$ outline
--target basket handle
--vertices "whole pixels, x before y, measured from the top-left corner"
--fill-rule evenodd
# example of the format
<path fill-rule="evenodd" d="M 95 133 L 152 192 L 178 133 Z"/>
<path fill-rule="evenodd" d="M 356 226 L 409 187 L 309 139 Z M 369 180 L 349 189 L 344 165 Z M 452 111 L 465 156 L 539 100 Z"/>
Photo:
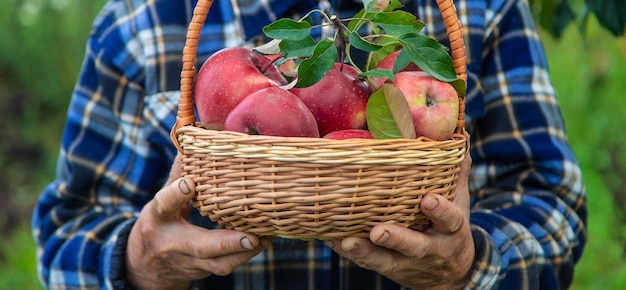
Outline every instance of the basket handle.
<path fill-rule="evenodd" d="M 170 137 L 173 143 L 180 152 L 182 152 L 182 148 L 179 143 L 175 132 L 181 127 L 188 125 L 192 125 L 196 122 L 192 94 L 195 75 L 195 60 L 201 31 L 209 11 L 214 1 L 215 0 L 199 0 L 194 9 L 192 18 L 188 28 L 185 45 L 183 52 L 180 91 L 180 99 L 177 114 L 176 121 L 170 133 Z M 466 63 L 466 54 L 462 28 L 454 5 L 452 0 L 437 0 L 438 7 L 441 12 L 450 43 L 451 55 L 457 77 L 467 82 Z M 465 101 L 460 98 L 460 105 L 456 131 L 461 132 L 464 128 Z"/>

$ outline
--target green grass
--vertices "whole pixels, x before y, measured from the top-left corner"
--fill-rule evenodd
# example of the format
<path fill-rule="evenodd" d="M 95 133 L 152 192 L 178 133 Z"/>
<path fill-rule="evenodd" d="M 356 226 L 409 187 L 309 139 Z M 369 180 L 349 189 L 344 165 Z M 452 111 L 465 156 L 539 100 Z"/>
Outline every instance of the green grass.
<path fill-rule="evenodd" d="M 0 289 L 42 289 L 37 276 L 36 261 L 36 246 L 34 242 L 29 228 L 25 226 L 15 232 L 10 236 L 0 241 L 0 248 L 3 258 L 0 262 Z"/>

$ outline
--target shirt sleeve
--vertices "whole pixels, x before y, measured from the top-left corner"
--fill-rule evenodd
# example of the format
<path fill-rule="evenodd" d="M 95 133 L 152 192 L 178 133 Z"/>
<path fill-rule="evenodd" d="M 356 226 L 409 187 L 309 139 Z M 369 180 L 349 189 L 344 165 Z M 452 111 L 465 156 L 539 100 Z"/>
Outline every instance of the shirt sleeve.
<path fill-rule="evenodd" d="M 471 282 L 467 287 L 473 289 L 564 289 L 572 285 L 574 266 L 580 258 L 586 239 L 586 200 L 580 168 L 566 138 L 564 124 L 549 75 L 546 57 L 526 1 L 487 1 L 488 5 L 483 21 L 468 24 L 470 82 L 475 82 L 472 91 L 468 91 L 468 130 L 471 135 L 471 150 L 473 165 L 470 177 L 470 190 L 472 194 L 471 215 L 472 232 L 476 245 L 476 260 Z M 467 11 L 472 11 L 480 1 L 467 1 Z"/>

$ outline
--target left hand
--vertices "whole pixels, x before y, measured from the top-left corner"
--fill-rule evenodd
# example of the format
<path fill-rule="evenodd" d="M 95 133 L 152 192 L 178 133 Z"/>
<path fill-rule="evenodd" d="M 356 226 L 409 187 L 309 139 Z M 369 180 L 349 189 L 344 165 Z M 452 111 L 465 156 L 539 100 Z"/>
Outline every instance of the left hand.
<path fill-rule="evenodd" d="M 456 196 L 453 203 L 440 195 L 428 194 L 422 200 L 421 211 L 432 220 L 432 226 L 423 232 L 416 231 L 403 227 L 391 224 L 383 224 L 375 226 L 370 232 L 369 239 L 349 237 L 339 241 L 331 241 L 327 243 L 334 251 L 351 260 L 361 267 L 375 271 L 406 287 L 414 289 L 460 289 L 469 282 L 474 258 L 474 243 L 470 229 L 469 216 L 469 206 L 468 177 L 471 164 L 471 158 L 468 154 L 461 166 L 461 171 L 455 192 Z"/>

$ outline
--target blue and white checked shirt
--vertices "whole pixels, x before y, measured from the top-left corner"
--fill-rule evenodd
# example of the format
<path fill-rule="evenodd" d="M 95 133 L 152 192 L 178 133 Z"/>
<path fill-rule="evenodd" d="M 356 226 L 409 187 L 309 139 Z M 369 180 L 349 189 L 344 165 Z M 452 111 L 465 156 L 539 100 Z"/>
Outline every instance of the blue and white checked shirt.
<path fill-rule="evenodd" d="M 34 234 L 39 247 L 39 270 L 42 283 L 50 289 L 124 288 L 124 250 L 128 232 L 140 210 L 163 185 L 176 152 L 169 138 L 178 102 L 182 51 L 195 0 L 110 0 L 96 19 L 87 44 L 83 67 L 69 106 L 56 177 L 43 191 L 33 214 Z M 456 0 L 456 6 L 466 34 L 469 76 L 467 100 L 468 130 L 471 134 L 472 174 L 470 179 L 472 232 L 476 243 L 476 260 L 469 288 L 540 289 L 566 288 L 572 283 L 574 266 L 580 258 L 586 239 L 586 201 L 580 169 L 567 141 L 563 122 L 548 72 L 544 51 L 525 0 Z M 213 289 L 400 289 L 400 285 L 335 256 L 321 242 L 276 239 L 272 247 L 226 277 L 210 276 L 204 282 Z M 231 1 L 217 0 L 210 11 L 198 52 L 198 68 L 209 55 L 223 47 L 244 45 L 254 41 L 264 25 L 278 18 L 306 12 L 317 6 L 316 0 L 236 0 Z M 426 23 L 425 32 L 446 44 L 446 33 L 434 0 L 417 0 L 417 17 Z"/>

